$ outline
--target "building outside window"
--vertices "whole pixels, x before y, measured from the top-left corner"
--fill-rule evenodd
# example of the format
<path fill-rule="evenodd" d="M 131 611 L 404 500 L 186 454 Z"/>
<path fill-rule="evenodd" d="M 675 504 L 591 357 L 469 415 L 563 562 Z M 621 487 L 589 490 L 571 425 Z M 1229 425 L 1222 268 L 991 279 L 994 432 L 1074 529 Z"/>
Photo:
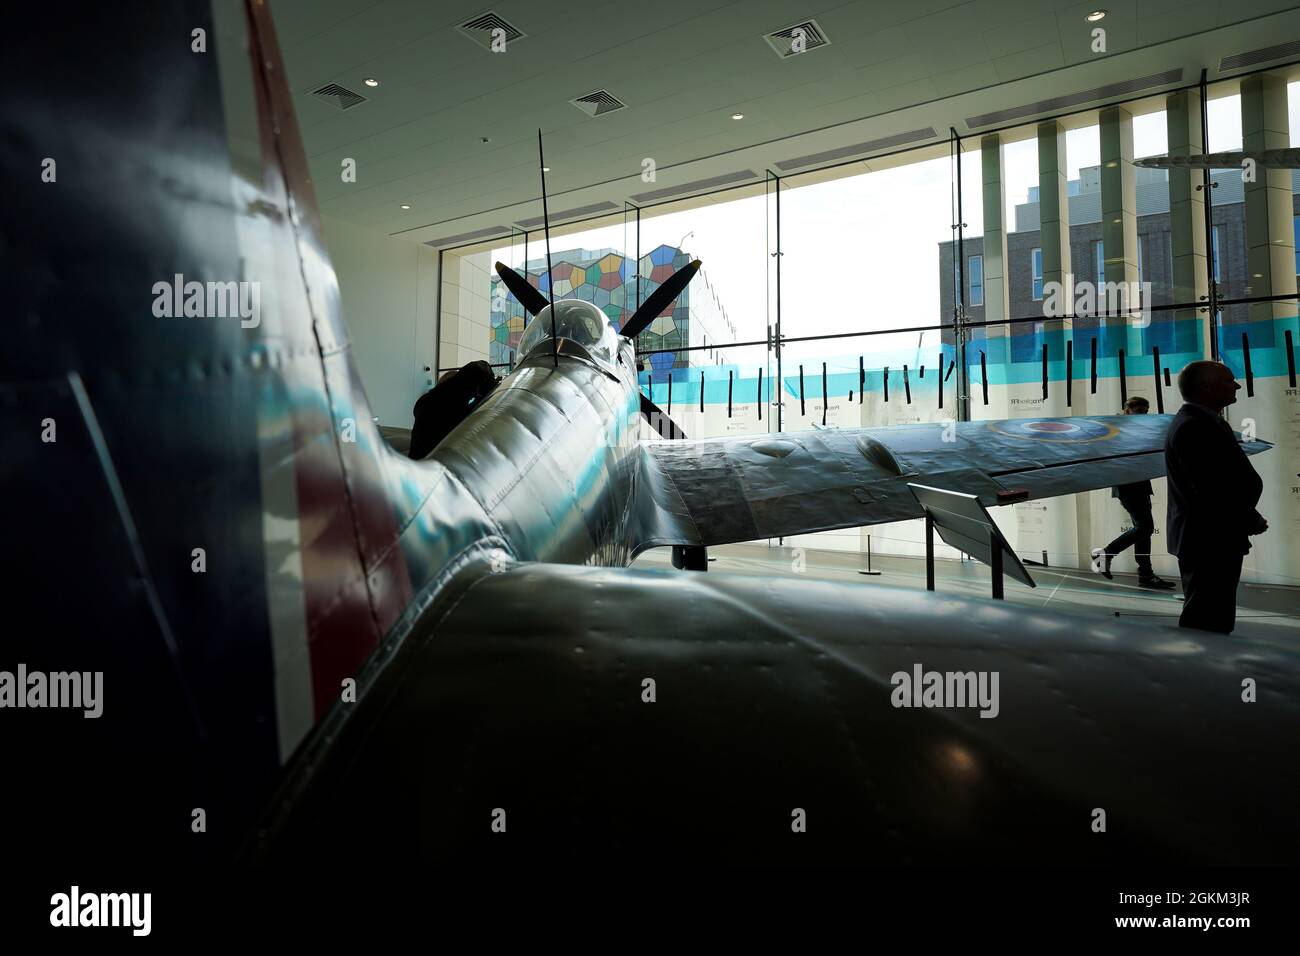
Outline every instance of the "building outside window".
<path fill-rule="evenodd" d="M 969 258 L 970 292 L 970 306 L 983 306 L 983 264 L 981 254 Z"/>
<path fill-rule="evenodd" d="M 691 260 L 689 254 L 677 247 L 661 245 L 637 261 L 612 248 L 562 250 L 553 255 L 551 272 L 557 297 L 572 297 L 595 303 L 617 327 L 635 310 L 637 275 L 660 284 Z M 707 274 L 702 271 L 695 281 L 680 294 L 669 313 L 656 317 L 636 342 L 655 370 L 689 366 L 689 352 L 675 350 L 702 344 L 709 346 L 709 330 L 715 344 L 720 340 L 736 340 L 735 331 Z M 519 358 L 515 351 L 528 320 L 520 303 L 506 295 L 500 279 L 491 277 L 490 299 L 504 308 L 491 314 L 490 362 L 495 365 L 510 366 Z M 541 258 L 527 261 L 520 273 L 544 294 L 550 294 L 547 259 Z M 720 358 L 725 353 L 711 345 L 708 351 L 709 359 Z M 499 258 L 509 251 L 504 249 L 496 252 Z"/>
<path fill-rule="evenodd" d="M 1163 170 L 1137 168 L 1135 181 L 1138 245 L 1135 255 L 1139 281 L 1150 284 L 1153 304 L 1172 305 L 1175 290 L 1173 244 L 1169 225 L 1168 180 Z M 1216 170 L 1211 173 L 1215 189 L 1213 211 L 1215 222 L 1199 272 L 1218 286 L 1222 297 L 1237 297 L 1250 285 L 1246 271 L 1246 257 L 1238 252 L 1244 242 L 1245 206 L 1241 177 L 1230 170 Z M 1016 227 L 1008 232 L 1008 271 L 1009 313 L 1015 315 L 1033 313 L 1044 297 L 1040 228 L 1040 207 L 1037 186 L 1024 185 L 1026 202 L 1016 203 L 1010 216 Z M 1099 234 L 1102 225 L 1099 167 L 1083 167 L 1080 172 L 1081 187 L 1070 194 L 1070 235 L 1076 281 L 1103 281 L 1107 252 Z M 1297 248 L 1296 264 L 1300 271 L 1300 171 L 1293 178 L 1293 219 Z M 1249 306 L 1239 304 L 1225 307 L 1223 318 L 1229 324 L 1249 319 Z M 945 281 L 942 294 L 946 303 L 951 301 L 951 294 Z M 947 251 L 952 243 L 941 243 L 941 256 L 955 254 Z"/>

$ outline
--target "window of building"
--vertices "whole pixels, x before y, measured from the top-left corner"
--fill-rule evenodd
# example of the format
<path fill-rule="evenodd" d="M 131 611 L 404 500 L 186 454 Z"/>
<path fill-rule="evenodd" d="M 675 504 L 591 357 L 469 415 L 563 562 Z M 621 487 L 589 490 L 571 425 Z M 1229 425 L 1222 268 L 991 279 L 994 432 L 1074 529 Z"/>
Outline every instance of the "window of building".
<path fill-rule="evenodd" d="M 1220 263 L 1220 227 L 1214 226 L 1212 229 L 1212 264 L 1213 278 L 1216 283 L 1221 282 Z"/>
<path fill-rule="evenodd" d="M 1296 274 L 1300 276 L 1300 215 L 1293 217 L 1293 243 L 1296 250 L 1295 257 Z"/>
<path fill-rule="evenodd" d="M 969 258 L 970 292 L 970 306 L 983 306 L 983 264 L 981 254 Z"/>
<path fill-rule="evenodd" d="M 1099 288 L 1104 285 L 1105 281 L 1104 268 L 1104 244 L 1103 240 L 1098 240 L 1094 242 L 1094 256 L 1096 275 L 1096 283 Z"/>
<path fill-rule="evenodd" d="M 1140 235 L 1137 240 L 1137 280 L 1140 284 L 1143 280 L 1143 265 L 1144 261 L 1143 248 L 1143 239 Z"/>
<path fill-rule="evenodd" d="M 1031 250 L 1032 268 L 1032 298 L 1037 301 L 1043 299 L 1043 267 L 1042 252 L 1041 248 L 1034 248 Z"/>

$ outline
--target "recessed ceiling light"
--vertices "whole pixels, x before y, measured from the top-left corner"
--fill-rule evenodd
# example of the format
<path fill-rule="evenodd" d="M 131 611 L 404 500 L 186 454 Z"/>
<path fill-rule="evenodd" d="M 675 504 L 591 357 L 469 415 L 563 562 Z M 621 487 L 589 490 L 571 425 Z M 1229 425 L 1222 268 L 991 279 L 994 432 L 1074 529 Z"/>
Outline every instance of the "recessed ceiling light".
<path fill-rule="evenodd" d="M 411 206 L 408 204 L 401 204 L 400 208 L 403 210 L 410 210 Z"/>
<path fill-rule="evenodd" d="M 1103 9 L 1095 10 L 1088 14 L 1086 18 L 1088 22 L 1095 22 L 1101 20 L 1107 15 L 1107 11 Z"/>
<path fill-rule="evenodd" d="M 737 112 L 732 114 L 732 120 L 740 120 L 744 118 L 744 113 Z"/>
<path fill-rule="evenodd" d="M 380 85 L 378 80 L 372 77 L 368 77 L 363 80 L 365 85 L 371 87 L 376 87 Z"/>

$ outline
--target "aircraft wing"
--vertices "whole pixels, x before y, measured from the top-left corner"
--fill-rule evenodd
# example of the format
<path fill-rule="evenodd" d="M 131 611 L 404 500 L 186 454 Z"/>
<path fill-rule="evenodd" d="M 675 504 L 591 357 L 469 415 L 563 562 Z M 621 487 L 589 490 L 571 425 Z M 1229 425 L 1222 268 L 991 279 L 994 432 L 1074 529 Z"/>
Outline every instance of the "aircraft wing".
<path fill-rule="evenodd" d="M 313 774 L 330 784 L 297 808 L 277 850 L 296 862 L 345 847 L 354 866 L 386 848 L 417 858 L 492 860 L 597 853 L 645 861 L 930 863 L 996 859 L 1002 862 L 1100 863 L 1149 855 L 1152 861 L 1292 861 L 1300 841 L 1300 818 L 1292 810 L 1300 773 L 1292 748 L 1300 728 L 1296 651 L 1287 638 L 1231 638 L 1143 621 L 1087 618 L 1014 604 L 854 583 L 729 574 L 525 564 L 479 578 L 434 627 L 418 627 L 396 685 L 356 729 L 361 748 L 348 745 Z M 923 673 L 998 672 L 996 717 L 988 677 L 985 707 L 895 707 L 896 673 Z M 1241 676 L 1255 674 L 1270 703 L 1241 704 Z M 1092 832 L 1093 810 L 1107 812 L 1108 833 Z M 791 831 L 795 808 L 806 812 L 806 833 Z M 1251 782 L 1222 768 L 1227 751 Z M 498 807 L 506 836 L 490 829 Z"/>
<path fill-rule="evenodd" d="M 661 545 L 713 545 L 867 525 L 923 516 L 907 485 L 913 482 L 976 495 L 985 507 L 1079 492 L 1164 476 L 1164 437 L 1173 415 L 1115 416 L 930 423 L 858 429 L 825 428 L 807 431 L 645 443 L 642 455 L 635 552 Z M 1252 455 L 1272 447 L 1267 441 L 1242 441 L 1244 450 Z"/>

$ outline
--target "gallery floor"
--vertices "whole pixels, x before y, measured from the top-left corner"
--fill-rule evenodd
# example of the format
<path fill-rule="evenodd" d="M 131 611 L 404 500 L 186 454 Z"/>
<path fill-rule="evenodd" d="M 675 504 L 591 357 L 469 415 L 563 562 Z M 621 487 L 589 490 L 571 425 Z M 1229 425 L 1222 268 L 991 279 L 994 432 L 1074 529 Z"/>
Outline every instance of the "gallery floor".
<path fill-rule="evenodd" d="M 1033 607 L 1048 607 L 1095 615 L 1159 619 L 1175 624 L 1181 609 L 1181 590 L 1158 592 L 1138 587 L 1136 575 L 1116 573 L 1113 581 L 1076 569 L 1057 569 L 1032 566 L 1027 569 L 1038 585 L 1034 590 L 1009 579 L 1005 583 L 1005 600 Z M 863 557 L 855 553 L 807 550 L 802 554 L 803 571 L 796 573 L 794 548 L 745 544 L 709 548 L 709 571 L 744 574 L 794 576 L 801 573 L 813 578 L 859 582 L 864 587 L 889 586 L 925 589 L 925 561 L 918 557 L 874 556 L 872 567 L 882 573 L 868 577 L 857 572 L 865 566 Z M 1300 638 L 1300 588 L 1244 584 L 1239 589 L 1237 635 L 1264 638 Z M 990 591 L 990 568 L 976 561 L 937 560 L 936 587 L 940 591 L 988 598 Z M 654 549 L 639 557 L 633 567 L 671 568 L 669 549 Z"/>

